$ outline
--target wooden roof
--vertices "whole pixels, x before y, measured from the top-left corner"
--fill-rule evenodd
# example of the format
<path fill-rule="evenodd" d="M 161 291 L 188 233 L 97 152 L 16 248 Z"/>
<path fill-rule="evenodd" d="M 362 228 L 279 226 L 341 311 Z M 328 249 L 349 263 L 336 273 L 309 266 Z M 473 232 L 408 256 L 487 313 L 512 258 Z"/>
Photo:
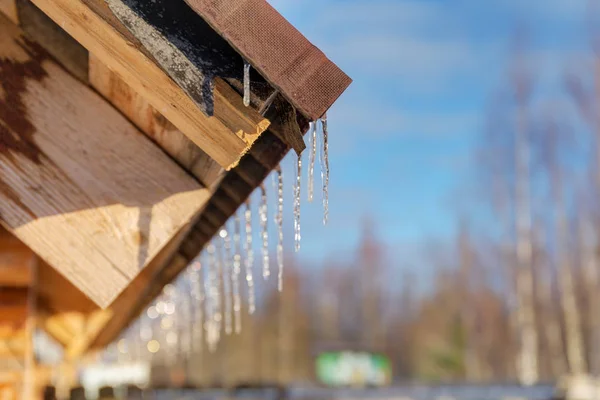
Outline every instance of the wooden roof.
<path fill-rule="evenodd" d="M 216 48 L 231 47 L 222 54 L 240 52 L 263 76 L 253 75 L 251 107 L 242 105 L 241 57 L 236 56 L 240 73 L 212 75 L 197 60 L 186 66 L 201 80 L 209 75 L 214 109 L 208 111 L 172 67 L 159 60 L 143 33 L 124 24 L 124 15 L 149 23 L 148 17 L 135 8 L 136 0 L 118 0 L 139 14 L 114 14 L 109 0 L 0 0 L 0 49 L 0 223 L 25 250 L 10 255 L 12 261 L 4 262 L 0 245 L 0 273 L 34 257 L 40 279 L 38 291 L 44 328 L 66 347 L 68 357 L 75 358 L 90 347 L 106 345 L 115 338 L 162 289 L 189 264 L 208 241 L 291 149 L 302 150 L 309 119 L 321 116 L 351 81 L 264 1 L 239 2 L 258 21 L 276 21 L 274 34 L 290 39 L 284 48 L 249 24 L 242 33 L 233 26 L 232 3 L 225 1 L 194 1 L 172 0 L 188 18 L 206 18 L 204 29 L 212 29 L 219 38 L 209 43 Z M 191 53 L 171 45 L 171 51 L 195 61 Z M 21 267 L 10 284 L 29 279 Z M 157 21 L 149 27 L 152 34 L 167 32 Z M 197 32 L 183 38 L 200 40 Z M 269 48 L 280 62 L 266 56 Z M 157 41 L 173 40 L 166 34 Z M 225 18 L 226 10 L 232 11 L 231 18 Z M 297 68 L 310 61 L 311 67 Z"/>

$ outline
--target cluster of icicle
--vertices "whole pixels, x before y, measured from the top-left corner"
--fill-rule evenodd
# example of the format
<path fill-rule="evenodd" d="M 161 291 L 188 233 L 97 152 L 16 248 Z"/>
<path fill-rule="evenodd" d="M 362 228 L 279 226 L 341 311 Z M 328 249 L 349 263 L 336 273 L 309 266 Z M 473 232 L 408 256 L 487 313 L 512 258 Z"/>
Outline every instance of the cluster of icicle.
<path fill-rule="evenodd" d="M 254 274 L 255 256 L 253 237 L 253 210 L 249 199 L 234 216 L 219 231 L 176 282 L 165 287 L 162 294 L 120 340 L 108 348 L 109 358 L 134 360 L 139 359 L 144 360 L 162 354 L 167 364 L 178 356 L 200 352 L 204 341 L 211 352 L 215 351 L 222 335 L 240 334 L 242 327 L 242 280 L 247 294 L 247 312 L 252 315 L 256 310 L 256 300 Z M 323 223 L 328 224 L 328 196 L 329 172 L 327 116 L 310 124 L 309 133 L 308 187 L 307 196 L 309 203 L 314 200 L 314 173 L 318 146 L 321 170 L 323 213 Z M 277 284 L 279 292 L 283 291 L 284 255 L 284 236 L 283 232 L 284 212 L 284 175 L 279 166 L 275 172 L 273 184 L 276 197 L 274 219 L 276 226 L 276 238 Z M 271 275 L 269 249 L 269 216 L 267 188 L 263 182 L 260 188 L 260 203 L 258 208 L 260 259 L 262 278 L 267 281 Z M 294 247 L 296 252 L 300 251 L 301 234 L 301 213 L 302 153 L 297 158 L 293 189 L 293 207 Z M 245 81 L 244 102 L 249 104 L 249 82 Z M 244 75 L 249 77 L 249 65 L 245 64 Z"/>

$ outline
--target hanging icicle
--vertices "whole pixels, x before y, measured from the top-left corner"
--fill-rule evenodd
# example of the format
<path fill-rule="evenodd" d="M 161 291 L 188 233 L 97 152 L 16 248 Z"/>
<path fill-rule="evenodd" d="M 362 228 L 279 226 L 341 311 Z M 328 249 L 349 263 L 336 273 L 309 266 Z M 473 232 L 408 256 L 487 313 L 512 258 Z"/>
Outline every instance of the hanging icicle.
<path fill-rule="evenodd" d="M 177 318 L 177 332 L 180 338 L 179 343 L 179 352 L 184 359 L 186 359 L 192 354 L 193 348 L 193 342 L 192 333 L 194 325 L 193 321 L 192 300 L 193 298 L 185 292 L 182 292 L 180 303 L 181 313 L 179 313 L 180 318 Z"/>
<path fill-rule="evenodd" d="M 203 274 L 202 263 L 200 257 L 197 257 L 192 263 L 189 269 L 190 271 L 190 277 L 189 277 L 192 295 L 192 322 L 193 320 L 191 335 L 190 335 L 192 343 L 191 347 L 191 351 L 202 350 L 203 330 L 204 315 L 203 310 L 205 298 L 204 297 L 204 292 L 202 288 L 203 284 Z"/>
<path fill-rule="evenodd" d="M 250 96 L 251 92 L 250 83 L 251 85 L 250 78 L 250 72 L 251 66 L 249 62 L 245 61 L 244 62 L 244 70 L 243 83 L 244 91 L 243 102 L 246 107 L 250 106 Z"/>
<path fill-rule="evenodd" d="M 261 231 L 262 242 L 262 246 L 263 278 L 266 280 L 270 275 L 270 262 L 269 258 L 268 237 L 268 212 L 267 197 L 266 188 L 263 183 L 260 188 L 261 188 L 261 202 L 259 210 Z"/>
<path fill-rule="evenodd" d="M 219 254 L 221 258 L 222 271 L 221 275 L 223 280 L 224 310 L 225 333 L 229 336 L 232 332 L 232 301 L 231 278 L 231 262 L 232 258 L 231 251 L 231 238 L 226 228 L 222 228 L 219 234 L 222 240 L 221 250 Z"/>
<path fill-rule="evenodd" d="M 212 242 L 208 245 L 207 250 L 209 261 L 209 267 L 208 271 L 205 291 L 209 294 L 209 301 L 206 302 L 206 323 L 205 327 L 206 331 L 206 340 L 210 353 L 214 352 L 220 339 L 220 334 L 222 317 L 220 309 L 221 299 L 220 301 L 219 269 L 216 254 L 216 247 Z"/>
<path fill-rule="evenodd" d="M 149 361 L 151 358 L 151 354 L 148 350 L 147 345 L 153 338 L 153 327 L 151 321 L 152 321 L 148 315 L 150 309 L 154 309 L 154 307 L 149 307 L 146 312 L 146 315 L 143 315 L 140 319 L 139 329 L 140 349 L 139 348 L 140 356 L 140 360 L 145 361 Z"/>
<path fill-rule="evenodd" d="M 323 194 L 322 198 L 323 204 L 323 224 L 327 225 L 328 221 L 329 211 L 329 198 L 328 194 L 330 174 L 329 163 L 328 131 L 327 118 L 326 114 L 320 119 L 322 127 L 322 145 L 320 153 L 321 174 L 323 189 Z"/>
<path fill-rule="evenodd" d="M 313 201 L 314 195 L 314 171 L 316 155 L 317 145 L 317 122 L 310 122 L 310 144 L 309 142 L 310 150 L 309 155 L 308 178 L 308 189 L 307 187 L 308 201 L 309 203 Z"/>
<path fill-rule="evenodd" d="M 241 224 L 239 214 L 234 214 L 234 224 L 233 245 L 234 249 L 233 266 L 232 276 L 233 288 L 233 305 L 235 320 L 235 333 L 237 334 L 241 333 L 242 322 L 241 317 L 241 300 L 239 278 L 241 271 Z"/>
<path fill-rule="evenodd" d="M 297 165 L 296 178 L 294 188 L 294 234 L 295 250 L 297 253 L 300 249 L 301 237 L 301 228 L 300 224 L 301 210 L 301 187 L 302 165 L 302 154 L 298 154 Z"/>
<path fill-rule="evenodd" d="M 163 295 L 161 315 L 160 321 L 162 337 L 164 340 L 164 352 L 165 360 L 168 366 L 172 366 L 176 362 L 177 356 L 178 341 L 179 339 L 176 328 L 177 327 L 176 318 L 176 305 L 177 293 L 175 288 L 172 284 L 168 284 L 163 289 Z"/>
<path fill-rule="evenodd" d="M 245 251 L 246 255 L 245 264 L 246 279 L 248 291 L 248 301 L 249 313 L 252 314 L 255 312 L 255 294 L 253 273 L 254 257 L 252 230 L 252 213 L 250 200 L 247 200 L 245 214 L 245 233 L 246 237 L 245 244 Z"/>
<path fill-rule="evenodd" d="M 283 183 L 283 175 L 282 170 L 280 166 L 278 166 L 277 171 L 277 207 L 276 222 L 278 231 L 277 250 L 278 278 L 278 290 L 281 292 L 283 289 L 283 271 L 284 267 L 283 252 Z"/>

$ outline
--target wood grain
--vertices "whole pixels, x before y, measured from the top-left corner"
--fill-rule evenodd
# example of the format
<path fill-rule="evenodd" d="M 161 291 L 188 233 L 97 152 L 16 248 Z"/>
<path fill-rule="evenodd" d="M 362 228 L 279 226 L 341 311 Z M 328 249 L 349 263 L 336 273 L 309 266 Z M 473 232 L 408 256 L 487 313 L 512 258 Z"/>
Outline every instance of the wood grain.
<path fill-rule="evenodd" d="M 218 109 L 236 106 L 230 102 L 217 105 L 218 101 L 226 100 L 227 96 L 215 96 L 215 116 L 207 117 L 180 87 L 136 44 L 126 40 L 121 28 L 113 26 L 116 22 L 112 19 L 104 19 L 80 0 L 33 0 L 34 3 L 107 66 L 118 74 L 137 92 L 187 136 L 223 167 L 230 168 L 236 165 L 240 158 L 247 150 L 249 146 L 268 123 L 253 110 L 249 108 L 226 114 L 219 114 Z M 252 131 L 245 131 L 247 117 L 252 115 L 253 120 L 260 118 L 261 126 L 254 126 Z M 240 113 L 245 117 L 240 118 Z"/>
<path fill-rule="evenodd" d="M 135 124 L 141 130 L 160 146 L 167 153 L 172 157 L 183 167 L 207 187 L 214 187 L 220 180 L 224 174 L 224 169 L 180 131 L 142 97 L 133 90 L 131 86 L 103 64 L 97 57 L 91 55 L 89 61 L 89 74 L 90 84 Z"/>
<path fill-rule="evenodd" d="M 16 0 L 18 14 L 21 29 L 31 38 L 43 47 L 64 67 L 73 75 L 83 82 L 87 83 L 88 77 L 88 51 L 67 33 L 63 29 L 28 0 Z"/>
<path fill-rule="evenodd" d="M 108 306 L 178 232 L 196 216 L 208 200 L 210 193 L 189 176 L 120 114 L 89 88 L 83 85 L 50 60 L 45 52 L 22 36 L 21 31 L 6 19 L 0 18 L 0 182 L 0 222 L 22 241 L 102 308 Z"/>

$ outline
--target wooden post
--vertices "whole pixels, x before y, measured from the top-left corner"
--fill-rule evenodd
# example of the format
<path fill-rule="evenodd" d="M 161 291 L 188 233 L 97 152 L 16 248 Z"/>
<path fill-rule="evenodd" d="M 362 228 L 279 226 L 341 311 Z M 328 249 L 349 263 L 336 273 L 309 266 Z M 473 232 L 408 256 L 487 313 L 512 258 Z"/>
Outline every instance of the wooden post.
<path fill-rule="evenodd" d="M 37 311 L 37 281 L 38 261 L 35 257 L 31 267 L 30 265 L 32 279 L 30 284 L 27 305 L 28 313 L 25 327 L 26 341 L 26 345 L 24 357 L 24 369 L 22 383 L 22 400 L 33 400 L 39 398 L 39 389 L 37 384 L 36 371 L 36 361 L 34 344 L 35 338 Z"/>

